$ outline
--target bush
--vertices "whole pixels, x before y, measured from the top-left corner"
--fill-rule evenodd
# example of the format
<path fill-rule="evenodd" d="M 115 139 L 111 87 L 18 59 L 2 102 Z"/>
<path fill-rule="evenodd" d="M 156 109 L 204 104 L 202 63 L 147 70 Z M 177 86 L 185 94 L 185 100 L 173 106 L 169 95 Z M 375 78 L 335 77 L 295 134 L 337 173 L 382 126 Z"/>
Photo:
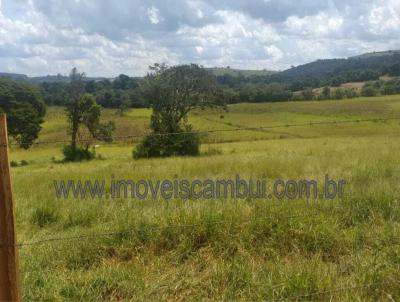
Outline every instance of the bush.
<path fill-rule="evenodd" d="M 10 163 L 10 166 L 13 167 L 18 167 L 19 165 L 17 161 L 12 160 Z"/>
<path fill-rule="evenodd" d="M 334 90 L 333 94 L 333 98 L 337 100 L 343 99 L 345 94 L 344 90 L 340 88 L 338 88 Z"/>
<path fill-rule="evenodd" d="M 24 160 L 21 160 L 20 164 L 21 166 L 25 166 L 29 164 L 28 161 Z"/>
<path fill-rule="evenodd" d="M 344 94 L 345 92 L 346 98 L 354 98 L 358 96 L 358 94 L 356 90 L 354 89 L 345 89 Z"/>
<path fill-rule="evenodd" d="M 64 160 L 64 161 L 71 162 L 76 162 L 86 160 L 90 160 L 94 158 L 95 156 L 95 152 L 91 151 L 87 148 L 76 147 L 74 148 L 70 145 L 68 145 L 63 148 Z"/>
<path fill-rule="evenodd" d="M 378 92 L 374 87 L 370 86 L 365 86 L 362 88 L 361 95 L 367 97 L 375 96 L 379 93 Z"/>
<path fill-rule="evenodd" d="M 199 155 L 200 151 L 200 139 L 197 133 L 186 132 L 182 132 L 178 134 L 160 135 L 153 133 L 147 136 L 136 148 L 133 152 L 133 157 L 136 158 L 161 157 L 189 155 L 194 156 Z"/>
<path fill-rule="evenodd" d="M 10 162 L 10 166 L 12 167 L 16 167 L 25 166 L 29 164 L 29 162 L 25 160 L 21 160 L 20 162 L 13 160 Z"/>

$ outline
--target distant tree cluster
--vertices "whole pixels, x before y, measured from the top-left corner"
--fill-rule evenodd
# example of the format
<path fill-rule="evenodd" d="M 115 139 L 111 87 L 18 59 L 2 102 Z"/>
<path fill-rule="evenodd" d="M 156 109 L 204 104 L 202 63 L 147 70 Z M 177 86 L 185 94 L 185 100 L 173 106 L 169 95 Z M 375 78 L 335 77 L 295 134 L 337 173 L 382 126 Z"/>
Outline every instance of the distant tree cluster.
<path fill-rule="evenodd" d="M 120 108 L 122 113 L 126 108 L 137 107 L 145 107 L 149 105 L 141 97 L 141 96 L 138 90 L 140 80 L 136 78 L 132 78 L 126 75 L 121 74 L 111 82 L 109 79 L 96 81 L 94 80 L 85 80 L 83 88 L 85 93 L 89 93 L 94 96 L 98 104 L 106 108 Z M 68 102 L 69 94 L 68 92 L 71 86 L 71 82 L 44 82 L 40 84 L 45 102 L 49 105 L 59 105 L 63 106 Z"/>
<path fill-rule="evenodd" d="M 395 79 L 385 80 L 371 81 L 364 84 L 364 85 L 361 92 L 362 96 L 370 97 L 372 96 L 383 95 L 387 95 L 400 94 L 400 78 L 393 78 Z"/>
<path fill-rule="evenodd" d="M 330 86 L 325 86 L 320 90 L 316 90 L 310 87 L 303 90 L 299 93 L 293 94 L 292 100 L 300 101 L 303 100 L 329 100 L 334 99 L 338 100 L 343 99 L 349 99 L 354 98 L 360 96 L 359 92 L 355 88 L 335 87 L 331 88 Z"/>

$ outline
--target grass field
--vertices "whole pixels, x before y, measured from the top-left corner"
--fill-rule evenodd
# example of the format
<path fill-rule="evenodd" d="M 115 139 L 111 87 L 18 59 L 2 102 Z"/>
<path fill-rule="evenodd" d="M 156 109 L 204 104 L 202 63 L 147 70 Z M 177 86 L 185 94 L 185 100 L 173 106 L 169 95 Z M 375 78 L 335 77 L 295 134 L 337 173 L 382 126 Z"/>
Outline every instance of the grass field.
<path fill-rule="evenodd" d="M 204 137 L 201 156 L 132 160 L 132 150 L 136 139 L 97 148 L 101 158 L 90 162 L 61 164 L 53 160 L 61 158 L 61 144 L 38 145 L 27 151 L 12 148 L 11 157 L 16 163 L 26 159 L 29 165 L 12 168 L 16 205 L 18 242 L 34 242 L 51 238 L 74 238 L 23 246 L 19 249 L 23 283 L 23 296 L 26 301 L 88 301 L 111 300 L 115 301 L 262 300 L 396 301 L 400 299 L 400 211 L 399 207 L 400 179 L 400 120 L 385 122 L 362 122 L 236 131 L 216 132 Z M 109 179 L 113 176 L 123 179 L 231 178 L 237 174 L 244 178 L 267 176 L 269 183 L 275 179 L 316 179 L 322 184 L 327 173 L 331 178 L 347 180 L 344 198 L 332 200 L 250 200 L 151 200 L 147 201 L 99 199 L 95 200 L 56 200 L 52 180 Z M 336 101 L 294 102 L 263 104 L 240 104 L 229 106 L 228 112 L 207 110 L 191 113 L 190 120 L 197 130 L 230 129 L 315 122 L 400 117 L 400 96 Z M 117 125 L 116 136 L 141 135 L 148 132 L 150 111 L 146 109 L 133 109 L 121 117 L 111 110 L 105 110 L 104 119 L 114 119 Z M 39 141 L 66 140 L 66 123 L 61 108 L 50 108 Z M 89 236 L 111 232 L 117 233 L 105 236 Z"/>

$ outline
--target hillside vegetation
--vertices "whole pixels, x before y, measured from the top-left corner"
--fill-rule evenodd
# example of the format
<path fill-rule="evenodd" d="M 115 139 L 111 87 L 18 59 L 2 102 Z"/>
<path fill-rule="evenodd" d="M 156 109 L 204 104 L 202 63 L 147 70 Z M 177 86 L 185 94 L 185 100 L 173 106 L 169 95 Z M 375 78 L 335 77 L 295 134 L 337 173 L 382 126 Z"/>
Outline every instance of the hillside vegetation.
<path fill-rule="evenodd" d="M 301 65 L 277 72 L 270 71 L 266 65 L 264 69 L 256 70 L 242 70 L 229 67 L 206 68 L 216 79 L 223 92 L 222 98 L 227 103 L 252 102 L 257 103 L 296 100 L 343 98 L 352 98 L 358 96 L 374 96 L 381 93 L 371 91 L 370 87 L 365 94 L 359 84 L 352 85 L 351 83 L 366 83 L 389 77 L 400 77 L 400 51 L 387 51 L 385 52 L 375 52 L 347 58 L 335 59 L 323 59 Z M 150 103 L 141 95 L 140 84 L 143 78 L 137 77 L 131 77 L 122 74 L 114 78 L 90 77 L 85 78 L 85 92 L 95 95 L 97 103 L 107 108 L 119 108 L 123 110 L 127 108 L 148 107 Z M 59 75 L 39 77 L 28 77 L 24 75 L 0 73 L 0 77 L 4 76 L 16 79 L 29 81 L 40 86 L 44 99 L 48 105 L 66 105 L 70 82 L 67 76 Z M 394 92 L 392 88 L 382 91 L 391 92 L 381 94 L 397 94 L 400 86 L 396 81 Z M 323 87 L 329 87 L 333 91 L 327 95 L 320 93 Z"/>

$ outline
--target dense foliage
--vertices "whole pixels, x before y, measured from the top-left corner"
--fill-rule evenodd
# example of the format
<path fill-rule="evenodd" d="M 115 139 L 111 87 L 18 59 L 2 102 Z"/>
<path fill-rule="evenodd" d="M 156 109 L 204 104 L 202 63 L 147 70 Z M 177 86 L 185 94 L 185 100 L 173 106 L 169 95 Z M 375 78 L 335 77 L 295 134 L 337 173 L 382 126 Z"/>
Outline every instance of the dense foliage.
<path fill-rule="evenodd" d="M 97 103 L 106 108 L 118 108 L 122 109 L 132 107 L 145 107 L 148 105 L 140 96 L 138 89 L 138 85 L 139 79 L 126 76 L 121 74 L 112 81 L 107 79 L 95 81 L 95 80 L 85 80 L 82 91 L 94 95 Z M 65 105 L 68 101 L 69 94 L 68 92 L 71 87 L 71 82 L 44 82 L 40 84 L 46 103 L 50 105 Z"/>
<path fill-rule="evenodd" d="M 286 71 L 268 76 L 236 77 L 227 74 L 222 76 L 218 76 L 217 80 L 220 85 L 226 89 L 230 89 L 237 95 L 232 101 L 228 99 L 229 104 L 237 101 L 242 102 L 270 102 L 291 100 L 293 92 L 304 90 L 308 88 L 314 88 L 326 86 L 338 86 L 341 84 L 351 82 L 360 82 L 378 79 L 382 72 L 368 70 L 352 70 L 341 72 L 335 72 L 318 75 L 314 75 L 312 72 L 303 74 L 295 72 L 292 74 Z"/>
<path fill-rule="evenodd" d="M 339 87 L 342 83 L 372 81 L 377 80 L 383 75 L 400 76 L 400 52 L 387 52 L 385 53 L 373 53 L 346 59 L 336 59 L 320 60 L 288 69 L 281 72 L 254 72 L 235 70 L 229 68 L 207 69 L 216 79 L 219 86 L 223 91 L 222 97 L 225 103 L 250 102 L 266 102 L 283 101 L 301 98 L 293 92 L 303 91 L 300 96 L 310 96 L 308 89 L 328 86 L 333 87 Z M 131 78 L 123 74 L 112 80 L 103 79 L 87 80 L 85 86 L 85 92 L 94 95 L 98 104 L 108 108 L 118 108 L 122 110 L 131 107 L 149 107 L 148 101 L 140 92 L 140 82 L 144 80 L 140 78 Z M 63 105 L 67 102 L 70 83 L 65 81 L 61 82 L 53 81 L 40 84 L 47 104 Z M 334 98 L 352 97 L 350 90 L 334 90 Z M 313 95 L 312 98 L 327 99 L 324 97 Z"/>
<path fill-rule="evenodd" d="M 379 95 L 387 95 L 400 94 L 400 78 L 395 78 L 385 81 L 383 80 L 367 82 L 363 87 L 361 93 L 362 95 L 367 97 Z"/>
<path fill-rule="evenodd" d="M 8 128 L 9 133 L 17 142 L 20 146 L 26 149 L 30 147 L 39 134 L 45 113 L 45 104 L 43 101 L 40 93 L 36 87 L 24 82 L 18 82 L 5 79 L 0 79 L 0 112 L 4 112 L 7 113 Z"/>
<path fill-rule="evenodd" d="M 134 157 L 149 157 L 179 155 L 195 155 L 199 153 L 200 141 L 197 134 L 191 132 L 192 128 L 187 121 L 187 116 L 190 111 L 196 108 L 201 108 L 218 106 L 222 106 L 221 94 L 214 77 L 206 70 L 202 67 L 194 64 L 169 67 L 162 64 L 157 64 L 151 67 L 151 71 L 141 83 L 141 90 L 143 95 L 149 102 L 153 110 L 150 125 L 153 132 L 137 147 L 134 153 Z"/>

